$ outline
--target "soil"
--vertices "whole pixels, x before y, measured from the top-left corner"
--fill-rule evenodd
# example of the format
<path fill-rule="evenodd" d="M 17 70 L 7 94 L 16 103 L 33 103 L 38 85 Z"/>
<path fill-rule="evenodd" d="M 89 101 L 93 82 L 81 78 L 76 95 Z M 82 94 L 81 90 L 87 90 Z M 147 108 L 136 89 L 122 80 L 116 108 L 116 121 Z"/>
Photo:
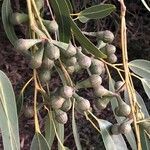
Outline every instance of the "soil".
<path fill-rule="evenodd" d="M 129 60 L 139 59 L 143 59 L 150 60 L 150 14 L 145 8 L 142 4 L 140 0 L 136 1 L 130 0 L 126 1 L 127 9 L 127 17 L 126 15 L 128 38 L 128 48 Z M 6 73 L 10 80 L 13 86 L 16 96 L 18 96 L 19 92 L 24 84 L 31 78 L 32 74 L 32 70 L 28 67 L 26 59 L 21 55 L 16 52 L 13 47 L 8 40 L 4 31 L 3 27 L 1 22 L 0 27 L 0 50 L 1 48 L 0 57 L 0 69 Z M 86 119 L 81 114 L 77 113 L 76 116 L 78 129 L 82 146 L 84 150 L 94 150 L 105 149 L 101 137 L 98 133 Z M 110 29 L 115 35 L 115 39 L 113 43 L 117 48 L 117 52 L 118 60 L 121 61 L 120 38 L 120 30 L 119 11 L 117 11 L 105 19 L 103 19 L 100 21 L 93 21 L 88 22 L 86 26 L 82 27 L 87 31 Z M 34 122 L 33 118 L 28 119 L 22 114 L 19 119 L 20 138 L 21 146 L 21 150 L 29 150 L 30 145 L 34 134 Z M 76 149 L 72 131 L 71 122 L 71 117 L 69 117 L 69 121 L 65 126 L 65 145 L 69 147 L 72 150 Z M 104 111 L 100 111 L 94 108 L 95 115 L 102 119 L 106 119 L 111 122 L 115 124 L 115 120 L 112 114 L 110 107 L 107 107 Z M 141 84 L 135 78 L 135 87 L 142 96 L 144 100 L 149 111 L 150 111 L 150 102 L 145 94 Z M 26 89 L 25 96 L 24 107 L 33 105 L 33 99 L 31 95 L 33 94 L 33 90 L 32 86 Z M 93 96 L 92 98 L 93 93 L 91 89 L 88 90 L 80 91 L 80 95 L 81 95 L 88 99 L 93 104 Z M 51 83 L 51 87 L 56 87 L 60 84 L 60 80 L 55 74 Z M 17 27 L 15 32 L 19 33 L 19 36 L 24 36 L 24 27 Z M 77 12 L 82 9 L 85 5 L 80 2 L 76 0 Z M 84 72 L 78 75 L 74 75 L 74 79 L 82 79 L 86 77 L 86 73 Z M 119 2 L 111 0 L 113 1 L 108 1 L 117 6 L 117 10 L 119 10 Z M 42 117 L 43 113 L 41 113 L 40 120 L 40 125 L 43 126 L 43 122 Z M 57 143 L 55 140 L 53 149 L 58 149 L 54 147 Z M 0 150 L 2 149 L 2 142 L 0 145 Z M 16 5 L 15 8 L 20 7 Z M 18 4 L 16 0 L 14 1 Z M 0 6 L 2 3 L 0 1 Z M 88 4 L 91 5 L 91 3 Z"/>

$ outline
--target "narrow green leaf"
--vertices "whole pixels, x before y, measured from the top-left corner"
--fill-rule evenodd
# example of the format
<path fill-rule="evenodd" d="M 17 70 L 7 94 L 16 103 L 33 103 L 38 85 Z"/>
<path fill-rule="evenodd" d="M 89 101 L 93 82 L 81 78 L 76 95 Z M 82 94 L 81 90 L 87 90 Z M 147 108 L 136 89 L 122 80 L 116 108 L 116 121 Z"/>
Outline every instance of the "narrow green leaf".
<path fill-rule="evenodd" d="M 36 134 L 35 132 L 35 134 L 32 141 L 31 145 L 30 150 L 50 150 L 50 148 L 46 140 L 42 134 L 37 132 Z"/>
<path fill-rule="evenodd" d="M 62 144 L 64 143 L 64 125 L 59 123 L 56 121 L 55 123 L 58 135 L 59 138 Z M 62 147 L 60 143 L 58 141 L 58 150 L 62 150 Z"/>
<path fill-rule="evenodd" d="M 111 4 L 104 4 L 102 5 L 95 5 L 85 9 L 79 13 L 78 19 L 82 22 L 85 23 L 85 17 L 87 22 L 89 19 L 99 19 L 103 18 L 107 16 L 112 12 L 115 10 L 115 6 Z"/>
<path fill-rule="evenodd" d="M 150 140 L 146 133 L 145 132 L 142 126 L 140 126 L 140 134 L 141 140 L 142 150 L 150 150 Z"/>
<path fill-rule="evenodd" d="M 120 135 L 111 135 L 109 132 L 110 126 L 113 125 L 109 122 L 105 120 L 99 119 L 98 118 L 98 122 L 101 132 L 101 133 L 103 140 L 106 150 L 127 150 L 127 147 L 125 142 L 122 136 Z"/>
<path fill-rule="evenodd" d="M 146 93 L 150 100 L 150 80 L 149 80 L 142 78 L 141 81 L 143 86 Z"/>
<path fill-rule="evenodd" d="M 58 47 L 62 49 L 67 50 L 67 49 L 69 45 L 69 44 L 62 42 L 54 40 L 51 42 Z"/>
<path fill-rule="evenodd" d="M 73 13 L 73 8 L 71 3 L 70 0 L 66 0 L 68 7 L 70 11 L 70 13 Z"/>
<path fill-rule="evenodd" d="M 0 127 L 2 135 L 4 149 L 7 150 L 20 150 L 20 144 L 19 135 L 18 122 L 17 113 L 16 102 L 14 93 L 13 88 L 10 81 L 6 75 L 1 71 L 0 72 Z"/>
<path fill-rule="evenodd" d="M 94 55 L 96 56 L 94 57 L 106 58 L 108 57 L 104 54 L 99 50 L 98 50 L 96 46 L 91 42 L 90 41 L 85 35 L 83 35 L 81 31 L 76 24 L 72 19 L 71 17 L 70 19 L 71 27 L 76 38 L 82 46 L 88 50 L 88 51 Z"/>
<path fill-rule="evenodd" d="M 55 135 L 55 133 L 52 121 L 49 115 L 48 115 L 45 122 L 45 138 L 47 141 L 50 148 L 51 148 L 54 141 Z"/>
<path fill-rule="evenodd" d="M 135 60 L 134 60 L 130 62 L 129 63 L 129 68 L 136 74 L 144 78 L 150 79 L 150 61 L 145 60 L 141 59 L 137 59 Z"/>
<path fill-rule="evenodd" d="M 9 40 L 14 47 L 15 45 L 15 43 L 17 40 L 18 39 L 15 33 L 13 25 L 9 22 L 9 18 L 12 13 L 12 10 L 10 0 L 3 0 L 3 2 L 1 12 L 2 16 L 2 20 L 4 28 L 4 29 Z"/>
<path fill-rule="evenodd" d="M 60 41 L 68 43 L 70 39 L 71 35 L 71 31 L 69 19 L 70 14 L 69 13 L 69 9 L 66 1 L 64 0 L 51 0 L 50 2 L 52 6 L 55 13 L 57 22 L 59 26 L 59 37 Z"/>
<path fill-rule="evenodd" d="M 75 100 L 73 99 L 72 113 L 72 124 L 73 134 L 75 141 L 75 145 L 76 143 L 77 150 L 82 150 L 81 143 L 80 144 L 80 139 L 77 128 L 76 121 L 75 122 L 74 108 Z"/>
<path fill-rule="evenodd" d="M 132 149 L 137 150 L 135 137 L 133 131 L 134 130 L 130 130 L 132 131 L 126 134 L 125 135 L 125 136 L 129 143 Z M 111 101 L 111 105 L 113 112 L 115 116 L 115 120 L 116 119 L 118 123 L 122 123 L 122 122 L 125 118 L 124 117 L 120 117 L 116 116 L 114 110 L 118 105 L 117 99 L 115 98 L 114 97 Z M 115 91 L 114 86 L 115 82 L 111 77 L 110 75 L 109 77 L 109 90 L 113 92 Z"/>
<path fill-rule="evenodd" d="M 20 114 L 23 106 L 24 96 L 24 92 L 21 92 L 17 98 L 17 111 L 18 117 Z"/>

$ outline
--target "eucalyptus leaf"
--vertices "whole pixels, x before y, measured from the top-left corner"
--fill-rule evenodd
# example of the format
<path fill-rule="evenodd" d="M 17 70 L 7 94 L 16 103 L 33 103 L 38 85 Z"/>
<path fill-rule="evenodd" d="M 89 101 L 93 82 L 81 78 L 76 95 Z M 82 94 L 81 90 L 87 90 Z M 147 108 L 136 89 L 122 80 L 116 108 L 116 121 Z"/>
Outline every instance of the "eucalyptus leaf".
<path fill-rule="evenodd" d="M 38 132 L 36 132 L 33 138 L 31 145 L 30 150 L 50 150 L 50 148 L 46 140 L 42 134 Z"/>
<path fill-rule="evenodd" d="M 130 62 L 129 63 L 129 68 L 136 74 L 144 78 L 150 79 L 150 61 L 145 60 L 141 59 L 137 59 L 135 60 L 134 60 Z"/>
<path fill-rule="evenodd" d="M 74 19 L 70 18 L 71 27 L 76 38 L 82 46 L 88 50 L 88 52 L 92 53 L 95 57 L 106 58 L 108 57 L 99 50 L 97 48 L 88 38 L 84 35 L 76 24 L 73 20 Z"/>
<path fill-rule="evenodd" d="M 80 142 L 80 138 L 78 132 L 76 123 L 75 119 L 74 108 L 75 100 L 73 99 L 72 113 L 72 126 L 73 134 L 75 141 L 75 145 L 76 143 L 77 150 L 82 150 L 81 143 Z"/>
<path fill-rule="evenodd" d="M 59 26 L 59 39 L 60 41 L 68 43 L 70 39 L 71 35 L 71 31 L 69 18 L 70 14 L 67 2 L 64 0 L 51 0 L 50 2 L 53 8 L 54 12 L 56 16 L 56 20 Z"/>
<path fill-rule="evenodd" d="M 141 1 L 147 10 L 150 12 L 150 8 L 145 0 L 141 0 Z"/>
<path fill-rule="evenodd" d="M 115 10 L 115 6 L 111 4 L 101 4 L 103 5 L 99 4 L 101 5 L 95 5 L 85 9 L 79 13 L 78 18 L 81 22 L 86 23 L 84 22 L 89 20 L 88 19 L 99 19 L 103 18 L 107 16 L 112 12 Z M 85 19 L 86 17 L 87 19 Z"/>
<path fill-rule="evenodd" d="M 24 92 L 21 92 L 17 98 L 17 111 L 18 117 L 20 114 L 23 106 L 24 96 Z"/>
<path fill-rule="evenodd" d="M 144 79 L 145 78 L 141 79 L 141 81 L 143 85 L 145 91 L 149 99 L 150 99 L 150 80 Z"/>
<path fill-rule="evenodd" d="M 127 150 L 127 147 L 125 142 L 122 136 L 120 135 L 111 135 L 109 132 L 109 130 L 112 125 L 111 123 L 105 120 L 99 119 L 98 118 L 98 122 L 100 129 L 102 137 L 106 150 Z"/>
<path fill-rule="evenodd" d="M 62 144 L 64 143 L 64 124 L 61 124 L 56 121 L 55 123 L 58 136 Z M 58 141 L 58 150 L 62 150 L 62 147 L 60 143 Z"/>
<path fill-rule="evenodd" d="M 150 139 L 149 138 L 145 132 L 142 126 L 140 126 L 140 136 L 141 140 L 142 150 L 150 150 Z"/>
<path fill-rule="evenodd" d="M 53 125 L 53 123 L 49 115 L 46 117 L 45 126 L 45 138 L 47 141 L 50 148 L 51 148 L 54 141 L 55 135 L 55 131 Z"/>
<path fill-rule="evenodd" d="M 3 0 L 2 9 L 1 8 L 2 20 L 5 32 L 9 40 L 14 47 L 15 45 L 15 43 L 17 40 L 18 39 L 15 33 L 13 25 L 9 22 L 9 18 L 12 13 L 13 13 L 12 10 L 10 0 Z"/>
<path fill-rule="evenodd" d="M 15 95 L 13 89 L 13 88 L 10 81 L 6 75 L 1 71 L 0 72 L 0 127 L 2 135 L 4 150 L 20 150 L 19 130 L 18 123 L 17 111 L 16 104 Z"/>
<path fill-rule="evenodd" d="M 54 40 L 51 42 L 58 47 L 64 50 L 68 50 L 67 49 L 69 45 L 69 44 L 62 42 Z"/>

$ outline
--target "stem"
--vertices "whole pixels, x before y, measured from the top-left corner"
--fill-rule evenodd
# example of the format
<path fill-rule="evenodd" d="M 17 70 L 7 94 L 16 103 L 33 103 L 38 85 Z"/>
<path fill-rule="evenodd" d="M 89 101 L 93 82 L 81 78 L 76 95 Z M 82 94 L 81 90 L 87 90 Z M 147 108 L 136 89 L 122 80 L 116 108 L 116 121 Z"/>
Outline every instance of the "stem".
<path fill-rule="evenodd" d="M 135 109 L 133 104 L 133 100 L 137 101 L 136 100 L 135 97 L 132 92 L 134 91 L 133 87 L 131 86 L 130 77 L 130 73 L 128 65 L 128 58 L 127 47 L 127 43 L 126 26 L 125 16 L 126 12 L 126 7 L 124 3 L 124 0 L 120 0 L 119 3 L 120 1 L 121 9 L 121 41 L 122 53 L 123 63 L 125 74 L 125 80 L 128 93 L 132 112 L 134 122 L 134 126 L 137 139 L 138 150 L 141 150 L 141 143 L 140 138 L 139 129 L 136 123 L 136 117 L 134 111 L 135 113 Z"/>

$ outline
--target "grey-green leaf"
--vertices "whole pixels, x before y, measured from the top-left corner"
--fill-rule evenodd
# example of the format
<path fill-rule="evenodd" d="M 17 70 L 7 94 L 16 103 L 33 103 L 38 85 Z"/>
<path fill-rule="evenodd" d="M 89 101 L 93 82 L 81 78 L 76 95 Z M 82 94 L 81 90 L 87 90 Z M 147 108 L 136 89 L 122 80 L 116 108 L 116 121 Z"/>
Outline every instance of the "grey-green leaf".
<path fill-rule="evenodd" d="M 6 75 L 1 71 L 0 72 L 0 127 L 2 135 L 4 150 L 20 150 L 19 130 L 18 125 L 18 120 L 17 113 L 16 102 L 14 93 L 13 88 L 10 81 Z"/>
<path fill-rule="evenodd" d="M 95 57 L 106 58 L 108 57 L 99 50 L 97 48 L 85 35 L 83 35 L 81 31 L 73 20 L 74 19 L 70 18 L 71 27 L 76 38 L 82 46 L 88 50 L 88 52 L 92 53 Z"/>
<path fill-rule="evenodd" d="M 53 123 L 49 115 L 48 115 L 45 122 L 45 138 L 47 141 L 50 148 L 51 148 L 54 141 L 55 135 L 55 131 L 53 125 Z"/>
<path fill-rule="evenodd" d="M 142 78 L 141 81 L 143 86 L 146 93 L 150 100 L 150 80 L 149 80 Z"/>
<path fill-rule="evenodd" d="M 115 6 L 111 4 L 101 4 L 103 5 L 98 5 L 92 6 L 88 8 L 87 8 L 80 12 L 78 17 L 81 22 L 86 23 L 84 22 L 87 21 L 89 19 L 99 19 L 103 18 L 107 16 L 112 12 L 115 10 Z M 86 18 L 86 20 L 84 19 Z"/>
<path fill-rule="evenodd" d="M 110 126 L 113 125 L 109 122 L 105 120 L 99 119 L 98 118 L 98 122 L 101 132 L 101 133 L 103 140 L 106 150 L 121 150 L 119 149 L 123 150 L 127 150 L 127 147 L 125 142 L 122 136 L 120 135 L 111 135 L 109 132 Z"/>
<path fill-rule="evenodd" d="M 141 140 L 142 150 L 150 150 L 150 140 L 146 133 L 145 132 L 143 128 L 143 127 L 140 126 L 140 136 Z"/>
<path fill-rule="evenodd" d="M 69 15 L 69 10 L 67 2 L 64 0 L 52 0 L 50 1 L 56 16 L 56 20 L 59 26 L 59 35 L 60 41 L 68 43 L 70 39 L 71 35 L 71 31 L 69 19 L 70 13 Z"/>
<path fill-rule="evenodd" d="M 51 42 L 58 47 L 62 49 L 67 50 L 67 49 L 69 45 L 69 44 L 62 42 L 54 40 Z"/>
<path fill-rule="evenodd" d="M 36 132 L 33 138 L 31 145 L 30 150 L 50 150 L 50 148 L 46 140 L 42 134 L 38 132 Z"/>
<path fill-rule="evenodd" d="M 12 15 L 12 10 L 10 0 L 3 0 L 2 9 L 1 8 L 2 20 L 5 32 L 9 40 L 14 47 L 15 45 L 15 43 L 17 40 L 18 39 L 15 33 L 13 25 L 9 22 L 9 18 L 11 13 Z"/>
<path fill-rule="evenodd" d="M 20 114 L 23 106 L 24 96 L 24 92 L 21 92 L 17 98 L 17 102 L 16 100 L 17 104 L 17 113 L 19 117 Z"/>
<path fill-rule="evenodd" d="M 129 68 L 136 74 L 144 78 L 150 79 L 150 61 L 145 60 L 141 59 L 137 59 L 135 60 L 134 60 L 130 62 L 129 63 Z"/>

